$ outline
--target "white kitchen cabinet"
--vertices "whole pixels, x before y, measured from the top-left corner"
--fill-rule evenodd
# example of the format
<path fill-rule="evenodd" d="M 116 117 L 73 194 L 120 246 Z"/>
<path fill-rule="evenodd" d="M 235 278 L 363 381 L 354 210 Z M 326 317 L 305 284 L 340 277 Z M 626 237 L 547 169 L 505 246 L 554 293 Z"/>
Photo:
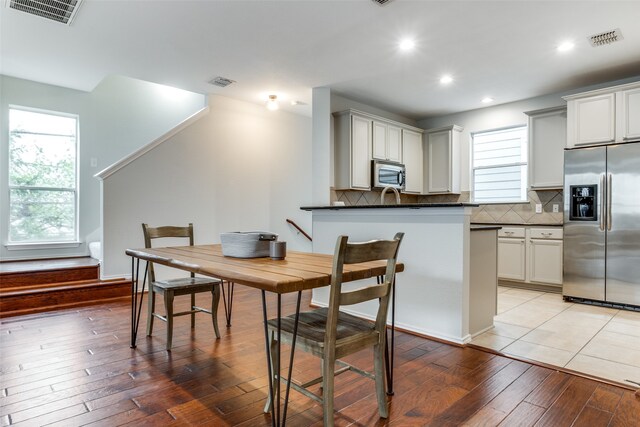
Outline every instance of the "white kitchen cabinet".
<path fill-rule="evenodd" d="M 334 190 L 371 190 L 371 159 L 387 160 L 393 162 L 402 163 L 403 157 L 403 132 L 408 132 L 411 145 L 417 134 L 419 141 L 424 130 L 360 111 L 352 109 L 333 113 L 334 119 Z M 408 149 L 412 156 L 420 148 L 419 161 L 411 158 L 406 166 L 406 171 L 411 180 L 408 192 L 420 194 L 422 186 L 422 147 L 418 147 L 414 144 Z M 420 184 L 416 184 L 417 176 L 421 180 Z"/>
<path fill-rule="evenodd" d="M 563 240 L 551 240 L 535 239 L 531 238 L 529 242 L 529 281 L 533 282 L 553 284 L 561 285 L 563 281 Z"/>
<path fill-rule="evenodd" d="M 567 110 L 565 106 L 527 112 L 528 118 L 529 146 L 529 185 L 531 189 L 541 189 L 562 188 L 564 173 L 564 149 L 566 145 L 567 129 Z"/>
<path fill-rule="evenodd" d="M 426 132 L 425 152 L 424 164 L 426 168 L 424 179 L 424 188 L 426 194 L 460 194 L 460 136 L 463 128 L 459 126 L 453 125 L 446 127 L 428 130 Z"/>
<path fill-rule="evenodd" d="M 404 193 L 422 194 L 423 188 L 423 152 L 422 135 L 414 131 L 403 129 L 402 134 L 403 157 L 406 170 L 405 185 Z"/>
<path fill-rule="evenodd" d="M 567 102 L 567 148 L 579 146 L 598 144 L 618 143 L 630 141 L 640 140 L 640 82 L 637 82 L 563 97 Z"/>
<path fill-rule="evenodd" d="M 372 159 L 384 160 L 401 163 L 402 161 L 402 130 L 400 127 L 384 122 L 373 121 Z"/>
<path fill-rule="evenodd" d="M 335 189 L 342 190 L 348 189 L 367 190 L 371 189 L 371 163 L 372 141 L 372 119 L 361 115 L 355 114 L 350 111 L 335 114 L 335 160 L 334 164 L 335 176 Z"/>
<path fill-rule="evenodd" d="M 515 227 L 504 226 L 499 232 L 498 247 L 498 279 L 517 282 L 550 285 L 562 285 L 563 277 L 563 231 L 561 227 L 551 227 L 547 228 L 531 226 Z"/>
<path fill-rule="evenodd" d="M 621 92 L 621 99 L 622 121 L 621 125 L 622 129 L 622 137 L 623 141 L 640 140 L 640 87 L 638 88 L 626 90 Z"/>
<path fill-rule="evenodd" d="M 504 227 L 498 231 L 498 278 L 503 279 L 521 281 L 526 281 L 526 232 L 524 227 Z"/>
<path fill-rule="evenodd" d="M 607 143 L 615 141 L 615 93 L 599 95 L 576 100 L 569 108 L 572 112 L 572 129 L 574 133 L 573 146 L 589 144 Z"/>

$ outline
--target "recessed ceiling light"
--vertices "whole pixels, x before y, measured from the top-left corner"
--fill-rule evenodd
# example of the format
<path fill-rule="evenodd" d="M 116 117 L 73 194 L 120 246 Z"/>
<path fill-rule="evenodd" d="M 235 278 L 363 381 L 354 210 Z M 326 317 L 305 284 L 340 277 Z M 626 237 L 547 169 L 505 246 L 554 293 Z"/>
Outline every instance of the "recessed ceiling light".
<path fill-rule="evenodd" d="M 403 39 L 399 44 L 399 48 L 404 51 L 409 51 L 414 49 L 415 48 L 415 44 L 414 40 L 410 39 L 406 38 L 408 39 Z"/>
<path fill-rule="evenodd" d="M 441 77 L 440 82 L 442 84 L 448 84 L 452 82 L 453 80 L 453 78 L 449 75 L 445 75 Z"/>
<path fill-rule="evenodd" d="M 486 97 L 482 99 L 481 102 L 487 104 L 485 103 L 490 103 L 494 101 L 494 99 L 490 97 Z"/>
<path fill-rule="evenodd" d="M 560 44 L 557 48 L 558 52 L 566 52 L 572 50 L 574 47 L 575 46 L 573 42 L 568 41 Z"/>

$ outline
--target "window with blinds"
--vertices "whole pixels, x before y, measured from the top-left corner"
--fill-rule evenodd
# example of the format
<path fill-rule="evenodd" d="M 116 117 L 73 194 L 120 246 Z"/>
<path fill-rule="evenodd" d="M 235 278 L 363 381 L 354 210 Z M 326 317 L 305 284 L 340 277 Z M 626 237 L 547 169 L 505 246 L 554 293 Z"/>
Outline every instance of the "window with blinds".
<path fill-rule="evenodd" d="M 78 167 L 77 162 L 78 116 L 74 115 L 12 106 L 9 110 L 9 144 L 8 167 L 9 189 L 9 243 L 31 243 L 72 242 L 78 240 Z"/>
<path fill-rule="evenodd" d="M 527 130 L 526 125 L 512 128 L 474 133 L 472 137 L 473 197 L 474 201 L 480 203 L 521 202 L 527 200 Z"/>

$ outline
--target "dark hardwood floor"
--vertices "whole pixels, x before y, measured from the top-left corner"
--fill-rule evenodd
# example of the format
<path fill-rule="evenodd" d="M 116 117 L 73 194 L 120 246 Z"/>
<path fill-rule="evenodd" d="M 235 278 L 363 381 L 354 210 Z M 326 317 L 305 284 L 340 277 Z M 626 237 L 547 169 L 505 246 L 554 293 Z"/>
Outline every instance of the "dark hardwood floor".
<path fill-rule="evenodd" d="M 175 326 L 173 351 L 165 351 L 164 323 L 157 321 L 153 337 L 147 338 L 141 321 L 137 350 L 129 348 L 130 307 L 125 301 L 77 309 L 6 318 L 0 322 L 1 351 L 0 360 L 0 425 L 34 426 L 119 425 L 151 426 L 155 425 L 270 426 L 270 417 L 261 412 L 267 395 L 266 365 L 259 292 L 237 285 L 232 325 L 219 340 L 215 340 L 210 318 L 199 314 L 195 331 L 190 331 L 188 317 L 177 318 Z M 378 419 L 373 381 L 348 373 L 336 379 L 335 425 L 450 426 L 468 425 L 499 426 L 640 426 L 640 399 L 631 391 L 484 352 L 476 349 L 456 347 L 398 332 L 396 342 L 395 395 L 391 399 L 389 420 Z M 318 404 L 292 390 L 287 426 L 322 426 L 322 411 Z M 298 351 L 294 368 L 295 377 L 303 380 L 313 378 L 319 371 L 318 359 Z M 349 359 L 366 369 L 372 369 L 372 354 L 366 350 Z M 292 295 L 284 297 L 286 312 L 292 311 L 294 300 Z M 206 306 L 207 295 L 200 294 L 197 299 Z M 303 307 L 310 302 L 306 294 Z"/>

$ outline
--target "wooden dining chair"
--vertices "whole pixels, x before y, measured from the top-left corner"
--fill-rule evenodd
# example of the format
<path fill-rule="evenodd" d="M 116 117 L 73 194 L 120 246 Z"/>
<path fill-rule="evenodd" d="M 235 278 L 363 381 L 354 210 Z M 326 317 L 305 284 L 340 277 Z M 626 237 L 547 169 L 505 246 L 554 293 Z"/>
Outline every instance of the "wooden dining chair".
<path fill-rule="evenodd" d="M 216 338 L 220 338 L 220 334 L 217 321 L 217 309 L 220 297 L 221 281 L 217 279 L 196 277 L 192 272 L 190 277 L 164 280 L 156 280 L 153 263 L 149 262 L 149 283 L 147 329 L 147 336 L 151 336 L 155 317 L 167 323 L 167 330 L 166 349 L 170 350 L 172 346 L 173 324 L 174 317 L 186 315 L 191 315 L 191 328 L 195 328 L 195 313 L 204 312 L 211 315 Z M 190 247 L 194 245 L 193 226 L 190 222 L 187 227 L 166 226 L 150 227 L 144 223 L 142 225 L 146 249 L 152 247 L 152 240 L 167 238 L 188 238 Z M 191 295 L 190 310 L 174 314 L 173 306 L 174 296 Z M 195 293 L 212 292 L 211 310 L 195 306 Z M 166 313 L 164 316 L 155 312 L 155 302 L 156 294 L 163 294 Z"/>
<path fill-rule="evenodd" d="M 295 347 L 322 358 L 322 376 L 302 384 L 292 381 L 290 387 L 323 404 L 324 426 L 333 426 L 333 416 L 334 376 L 350 370 L 369 378 L 374 379 L 380 418 L 388 418 L 388 409 L 385 390 L 385 372 L 384 357 L 386 333 L 386 324 L 391 290 L 395 275 L 397 255 L 404 233 L 397 233 L 393 240 L 378 240 L 361 243 L 348 243 L 348 236 L 340 236 L 337 241 L 334 255 L 328 308 L 321 308 L 308 312 L 300 312 Z M 373 261 L 386 259 L 386 272 L 381 283 L 350 291 L 342 291 L 342 279 L 345 265 Z M 341 306 L 355 304 L 376 299 L 379 303 L 375 323 L 339 311 Z M 339 359 L 368 347 L 374 347 L 374 373 L 365 372 Z M 277 350 L 277 318 L 268 321 L 268 327 L 271 332 L 270 349 L 274 381 L 285 380 L 275 370 L 273 360 L 278 357 Z M 280 319 L 281 329 L 281 342 L 291 344 L 295 321 L 295 314 Z M 307 388 L 322 382 L 322 397 L 310 392 Z M 270 411 L 272 402 L 269 398 L 265 407 L 265 412 Z M 335 364 L 339 364 L 339 370 L 335 369 Z"/>

